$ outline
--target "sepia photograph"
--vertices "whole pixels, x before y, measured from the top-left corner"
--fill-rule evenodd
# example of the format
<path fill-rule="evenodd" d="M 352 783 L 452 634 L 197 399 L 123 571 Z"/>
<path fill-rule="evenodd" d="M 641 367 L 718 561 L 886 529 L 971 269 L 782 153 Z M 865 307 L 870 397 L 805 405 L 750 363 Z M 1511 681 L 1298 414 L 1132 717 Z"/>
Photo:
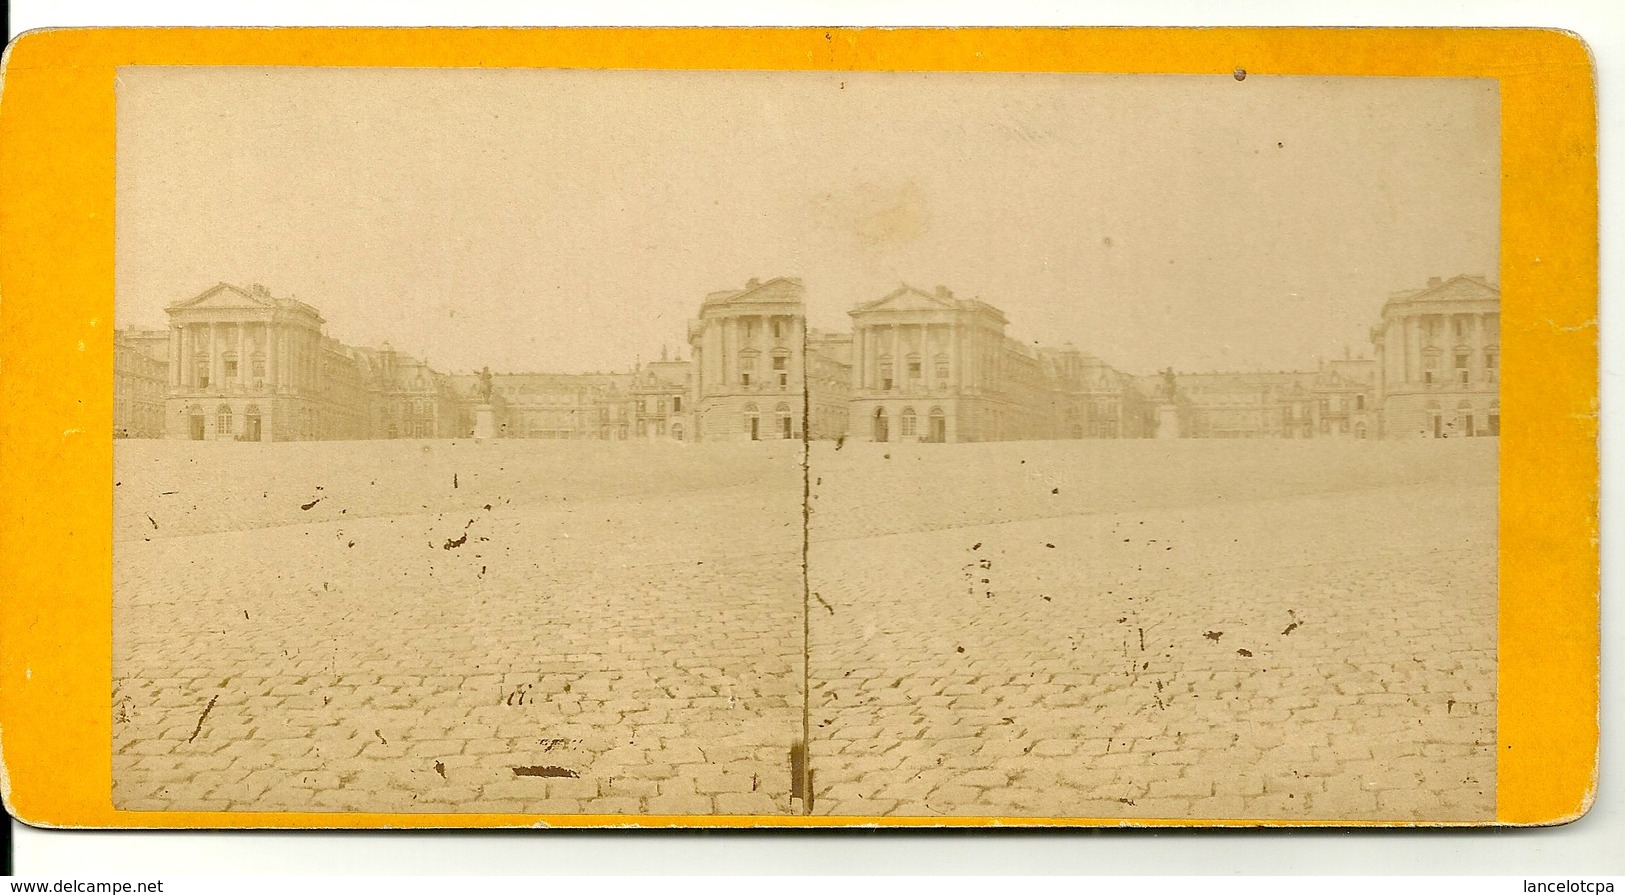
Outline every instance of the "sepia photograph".
<path fill-rule="evenodd" d="M 1501 100 L 1494 78 L 944 72 L 129 66 L 117 71 L 115 182 L 111 801 L 120 810 L 621 816 L 650 825 L 693 816 L 1487 823 L 1496 821 Z"/>

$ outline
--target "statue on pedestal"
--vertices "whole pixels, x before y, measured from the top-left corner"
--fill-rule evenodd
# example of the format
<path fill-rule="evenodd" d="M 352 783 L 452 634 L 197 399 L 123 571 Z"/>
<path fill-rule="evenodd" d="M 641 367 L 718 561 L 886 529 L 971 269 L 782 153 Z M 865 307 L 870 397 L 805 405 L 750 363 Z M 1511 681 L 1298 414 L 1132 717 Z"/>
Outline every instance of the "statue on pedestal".
<path fill-rule="evenodd" d="M 1162 400 L 1157 410 L 1156 438 L 1180 438 L 1182 434 L 1178 408 L 1176 403 L 1177 389 L 1177 377 L 1171 366 L 1161 372 L 1162 383 L 1160 391 Z"/>
<path fill-rule="evenodd" d="M 489 404 L 491 401 L 493 391 L 492 380 L 492 375 L 488 366 L 484 367 L 479 375 L 479 392 L 482 402 Z"/>

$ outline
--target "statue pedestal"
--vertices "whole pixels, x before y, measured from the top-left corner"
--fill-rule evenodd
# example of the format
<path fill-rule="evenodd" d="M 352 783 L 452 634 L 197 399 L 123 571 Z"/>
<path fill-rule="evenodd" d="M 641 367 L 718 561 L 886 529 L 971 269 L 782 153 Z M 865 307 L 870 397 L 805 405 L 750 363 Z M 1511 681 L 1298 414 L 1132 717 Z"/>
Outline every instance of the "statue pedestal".
<path fill-rule="evenodd" d="M 475 407 L 475 415 L 474 438 L 478 440 L 491 439 L 496 437 L 494 410 L 491 404 L 480 404 Z"/>
<path fill-rule="evenodd" d="M 1177 407 L 1172 404 L 1164 404 L 1158 407 L 1156 435 L 1157 439 L 1168 439 L 1181 437 Z"/>

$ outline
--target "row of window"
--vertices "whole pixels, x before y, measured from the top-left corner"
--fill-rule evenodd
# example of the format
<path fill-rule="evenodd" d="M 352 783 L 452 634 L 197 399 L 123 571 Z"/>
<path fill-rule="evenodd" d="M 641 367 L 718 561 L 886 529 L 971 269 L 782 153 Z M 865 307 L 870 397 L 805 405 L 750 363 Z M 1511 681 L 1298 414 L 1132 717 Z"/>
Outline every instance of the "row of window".
<path fill-rule="evenodd" d="M 779 316 L 769 317 L 769 328 L 775 341 L 789 337 L 791 333 L 791 327 L 787 325 L 790 318 Z M 746 316 L 734 318 L 741 331 L 741 338 L 748 341 L 754 337 L 757 317 Z"/>
<path fill-rule="evenodd" d="M 1426 409 L 1427 424 L 1423 434 L 1433 438 L 1499 436 L 1500 416 L 1498 402 L 1491 402 L 1486 414 L 1481 417 L 1477 415 L 1471 402 L 1463 401 L 1458 404 L 1453 419 L 1447 419 L 1443 411 L 1436 402 L 1430 401 Z"/>
<path fill-rule="evenodd" d="M 740 353 L 738 366 L 741 385 L 748 387 L 752 385 L 756 369 L 757 352 L 748 350 Z M 788 353 L 781 350 L 772 356 L 772 370 L 778 386 L 788 388 L 789 380 L 788 364 L 789 358 Z"/>
<path fill-rule="evenodd" d="M 1471 352 L 1459 351 L 1454 356 L 1454 369 L 1456 381 L 1462 385 L 1469 385 L 1471 378 Z M 1439 354 L 1436 350 L 1423 353 L 1423 382 L 1430 384 L 1440 381 L 1438 372 Z M 1491 351 L 1485 353 L 1483 367 L 1485 379 L 1490 382 L 1496 381 L 1498 370 L 1498 352 Z"/>
<path fill-rule="evenodd" d="M 1444 315 L 1427 315 L 1422 318 L 1424 336 L 1430 340 L 1436 340 L 1444 334 Z M 1469 322 L 1474 315 L 1452 315 L 1454 337 L 1459 343 L 1468 340 L 1470 328 Z M 1485 336 L 1492 340 L 1499 336 L 1499 322 L 1497 317 L 1486 318 L 1483 325 Z"/>
<path fill-rule="evenodd" d="M 932 407 L 928 413 L 925 440 L 933 442 L 946 441 L 946 418 L 943 410 L 939 407 Z M 904 438 L 919 438 L 919 417 L 913 407 L 905 407 L 898 415 L 898 436 Z M 885 408 L 876 408 L 873 420 L 873 435 L 875 441 L 881 442 L 890 441 L 890 419 Z"/>
<path fill-rule="evenodd" d="M 774 409 L 774 427 L 772 431 L 777 437 L 788 439 L 796 437 L 795 414 L 787 403 L 779 403 Z M 742 407 L 744 430 L 751 440 L 760 440 L 768 434 L 764 431 L 759 408 L 753 402 Z"/>
<path fill-rule="evenodd" d="M 638 437 L 666 437 L 668 432 L 666 422 L 662 420 L 647 421 L 639 420 L 636 426 L 636 433 Z M 680 441 L 684 440 L 685 434 L 684 426 L 678 422 L 673 422 L 670 427 L 670 436 L 674 439 Z"/>
<path fill-rule="evenodd" d="M 669 402 L 669 411 L 675 413 L 683 413 L 683 398 L 679 395 L 672 395 Z M 668 401 L 666 397 L 661 397 L 656 401 L 657 413 L 664 414 L 668 412 Z M 647 399 L 639 398 L 636 403 L 637 414 L 647 414 L 649 406 Z"/>

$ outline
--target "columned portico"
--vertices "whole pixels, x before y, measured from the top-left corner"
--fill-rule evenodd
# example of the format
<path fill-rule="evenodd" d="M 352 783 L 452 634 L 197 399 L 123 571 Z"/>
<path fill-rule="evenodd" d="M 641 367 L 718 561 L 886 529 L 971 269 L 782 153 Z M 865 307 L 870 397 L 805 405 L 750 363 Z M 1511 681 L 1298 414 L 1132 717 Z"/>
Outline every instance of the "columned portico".
<path fill-rule="evenodd" d="M 1423 289 L 1394 293 L 1384 305 L 1382 320 L 1370 335 L 1376 351 L 1376 400 L 1381 413 L 1379 427 L 1382 438 L 1482 437 L 1499 434 L 1499 289 L 1479 276 L 1459 276 L 1446 280 L 1433 277 Z"/>
<path fill-rule="evenodd" d="M 855 379 L 852 397 L 853 436 L 861 440 L 897 442 L 971 441 L 998 438 L 1000 433 L 980 424 L 993 416 L 989 407 L 1000 398 L 991 387 L 977 378 L 981 365 L 971 360 L 979 352 L 1005 351 L 1005 317 L 994 307 L 978 300 L 957 298 L 943 286 L 930 293 L 905 285 L 878 300 L 861 304 L 848 312 L 853 322 L 854 368 L 863 372 Z"/>
<path fill-rule="evenodd" d="M 321 432 L 304 421 L 318 419 L 316 406 L 322 399 L 310 374 L 321 343 L 322 319 L 313 307 L 294 300 L 274 298 L 264 287 L 241 288 L 221 283 L 190 300 L 170 306 L 170 394 L 166 404 L 165 435 L 170 438 L 212 440 L 279 440 L 319 437 Z"/>
<path fill-rule="evenodd" d="M 696 358 L 694 387 L 695 441 L 801 439 L 806 409 L 805 325 L 803 288 L 798 280 L 780 277 L 765 281 L 751 280 L 743 289 L 713 293 L 704 300 L 698 318 L 689 325 L 689 341 Z"/>

